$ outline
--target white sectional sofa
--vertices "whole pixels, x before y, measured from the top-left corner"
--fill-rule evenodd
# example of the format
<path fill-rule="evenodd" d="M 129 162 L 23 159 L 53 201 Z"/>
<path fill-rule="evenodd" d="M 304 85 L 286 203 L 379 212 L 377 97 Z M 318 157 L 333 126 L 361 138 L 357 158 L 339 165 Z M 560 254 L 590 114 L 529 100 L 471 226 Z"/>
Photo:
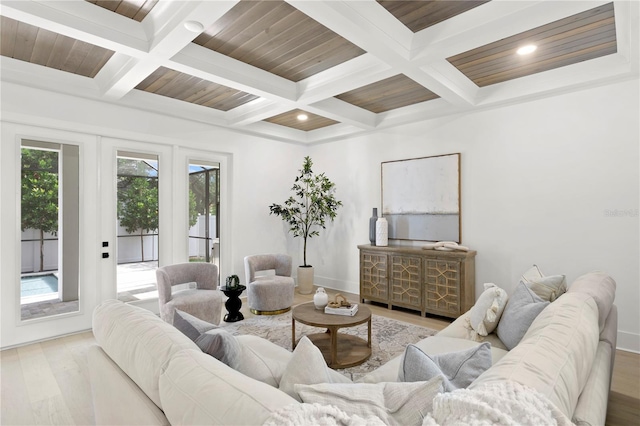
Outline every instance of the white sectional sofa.
<path fill-rule="evenodd" d="M 189 338 L 148 311 L 116 301 L 107 301 L 94 310 L 93 329 L 98 344 L 90 349 L 89 359 L 96 424 L 122 425 L 145 424 L 231 424 L 239 425 L 262 424 L 274 413 L 300 402 L 277 388 L 293 356 L 290 352 L 263 339 L 253 336 L 237 336 L 242 349 L 235 370 L 203 352 Z M 420 341 L 415 345 L 428 354 L 446 353 L 471 348 L 486 340 L 491 343 L 492 366 L 471 383 L 469 390 L 478 389 L 489 384 L 512 381 L 536 390 L 543 395 L 567 418 L 580 425 L 604 425 L 616 344 L 617 311 L 613 301 L 615 294 L 615 282 L 603 273 L 589 273 L 579 278 L 569 286 L 569 290 L 548 306 L 537 316 L 518 345 L 509 351 L 494 333 L 486 337 L 470 336 L 466 313 L 435 336 Z M 362 378 L 365 383 L 393 382 L 398 381 L 399 357 Z M 338 373 L 330 371 L 327 381 L 340 381 Z"/>

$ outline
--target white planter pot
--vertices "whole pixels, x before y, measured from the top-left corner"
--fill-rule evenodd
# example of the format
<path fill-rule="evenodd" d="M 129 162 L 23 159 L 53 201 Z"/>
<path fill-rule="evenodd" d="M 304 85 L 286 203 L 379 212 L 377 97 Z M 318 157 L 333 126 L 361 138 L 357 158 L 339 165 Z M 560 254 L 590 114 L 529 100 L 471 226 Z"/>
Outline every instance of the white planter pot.
<path fill-rule="evenodd" d="M 297 270 L 297 276 L 298 292 L 301 294 L 311 294 L 313 290 L 314 284 L 314 270 L 312 266 L 305 267 L 299 266 Z"/>

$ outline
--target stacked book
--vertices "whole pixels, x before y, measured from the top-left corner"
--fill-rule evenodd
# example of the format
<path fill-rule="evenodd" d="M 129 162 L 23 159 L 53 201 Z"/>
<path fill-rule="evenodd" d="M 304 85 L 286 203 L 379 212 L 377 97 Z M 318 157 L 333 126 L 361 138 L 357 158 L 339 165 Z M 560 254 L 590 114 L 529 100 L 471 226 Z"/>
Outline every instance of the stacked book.
<path fill-rule="evenodd" d="M 351 304 L 351 306 L 349 307 L 341 307 L 335 308 L 327 306 L 325 308 L 325 313 L 328 314 L 338 315 L 353 316 L 357 313 L 358 309 L 358 304 Z"/>

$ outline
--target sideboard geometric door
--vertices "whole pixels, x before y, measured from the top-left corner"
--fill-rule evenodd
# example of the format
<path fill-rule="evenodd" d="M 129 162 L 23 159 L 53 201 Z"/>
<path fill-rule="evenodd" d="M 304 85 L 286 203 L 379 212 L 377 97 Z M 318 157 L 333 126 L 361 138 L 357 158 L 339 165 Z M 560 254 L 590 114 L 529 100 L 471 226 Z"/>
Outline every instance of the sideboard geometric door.
<path fill-rule="evenodd" d="M 462 314 L 460 311 L 461 306 L 460 299 L 460 267 L 461 265 L 459 261 L 453 261 L 434 259 L 429 259 L 426 261 L 425 274 L 425 308 L 430 312 L 450 317 Z"/>
<path fill-rule="evenodd" d="M 362 252 L 360 262 L 360 275 L 361 279 L 360 286 L 360 297 L 363 302 L 365 298 L 371 300 L 382 302 L 387 302 L 389 297 L 389 286 L 387 276 L 387 257 L 386 253 L 372 253 Z"/>
<path fill-rule="evenodd" d="M 390 300 L 393 305 L 416 309 L 421 311 L 421 315 L 425 313 L 422 307 L 422 267 L 422 260 L 420 257 L 397 254 L 390 255 L 391 260 L 390 269 Z"/>

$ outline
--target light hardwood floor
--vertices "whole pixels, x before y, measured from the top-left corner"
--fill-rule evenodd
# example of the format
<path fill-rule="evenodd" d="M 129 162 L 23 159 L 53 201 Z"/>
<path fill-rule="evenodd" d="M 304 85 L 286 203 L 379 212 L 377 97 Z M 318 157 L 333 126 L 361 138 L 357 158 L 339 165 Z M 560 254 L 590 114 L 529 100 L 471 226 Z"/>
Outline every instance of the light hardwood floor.
<path fill-rule="evenodd" d="M 1 366 L 0 425 L 94 425 L 88 369 L 86 357 L 88 347 L 95 344 L 91 331 L 76 334 L 0 352 L 0 362 Z M 622 351 L 617 351 L 606 425 L 640 425 L 640 355 Z M 388 310 L 385 306 L 369 305 L 374 314 L 380 315 L 438 330 L 447 326 L 451 321 L 439 318 L 424 318 L 414 312 L 399 310 Z M 295 304 L 311 301 L 313 295 L 300 295 L 296 293 Z M 244 304 L 242 310 L 246 318 L 253 316 Z M 345 294 L 351 301 L 357 301 L 357 296 Z"/>

